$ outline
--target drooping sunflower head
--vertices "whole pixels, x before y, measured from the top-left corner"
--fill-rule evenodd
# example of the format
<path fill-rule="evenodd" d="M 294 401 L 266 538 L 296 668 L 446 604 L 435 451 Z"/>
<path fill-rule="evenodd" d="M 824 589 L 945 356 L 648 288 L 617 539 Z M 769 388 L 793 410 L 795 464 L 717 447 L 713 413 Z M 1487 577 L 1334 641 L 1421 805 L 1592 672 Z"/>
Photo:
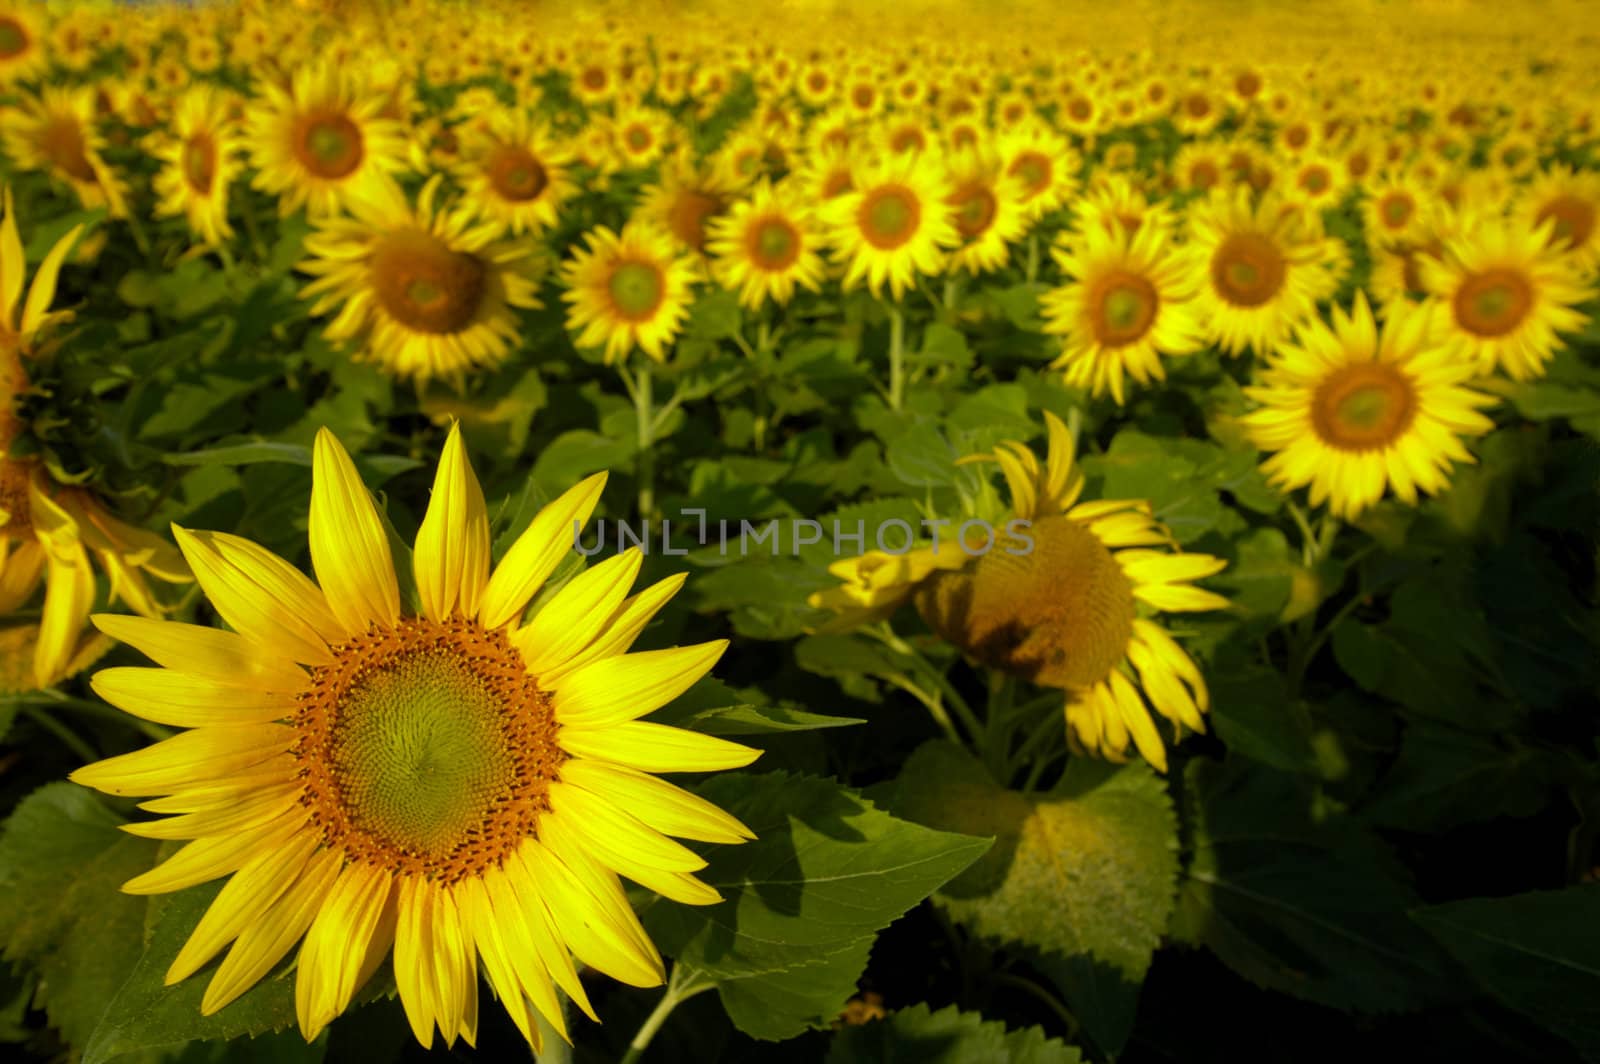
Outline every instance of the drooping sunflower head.
<path fill-rule="evenodd" d="M 542 510 L 496 566 L 491 560 L 487 507 L 457 430 L 451 430 L 414 546 L 410 601 L 403 599 L 384 525 L 349 456 L 326 429 L 316 439 L 308 532 L 315 582 L 284 560 L 240 536 L 175 530 L 213 609 L 231 630 L 112 616 L 95 618 L 102 631 L 148 654 L 160 667 L 106 669 L 93 678 L 96 692 L 132 714 L 185 730 L 155 746 L 86 766 L 73 779 L 112 794 L 155 797 L 145 808 L 182 816 L 129 826 L 137 834 L 193 840 L 171 859 L 123 885 L 131 893 L 161 893 L 231 876 L 166 974 L 169 983 L 187 978 L 225 951 L 201 1002 L 206 1015 L 223 1008 L 272 970 L 297 942 L 295 1011 L 308 1042 L 341 1013 L 391 949 L 399 997 L 419 1042 L 476 1037 L 479 969 L 534 1049 L 541 1049 L 536 1014 L 566 1036 L 558 989 L 594 1017 L 575 964 L 588 965 L 635 986 L 660 983 L 662 963 L 622 890 L 619 874 L 687 905 L 715 902 L 719 895 L 693 876 L 705 861 L 667 836 L 734 843 L 751 837 L 737 820 L 653 774 L 744 766 L 756 750 L 639 719 L 675 697 L 711 669 L 725 643 L 630 653 L 633 642 L 683 581 L 673 578 L 629 596 L 642 560 L 638 550 L 613 557 L 567 582 L 526 622 L 526 605 L 559 564 L 597 502 L 605 476 L 591 477 Z"/>
<path fill-rule="evenodd" d="M 697 272 L 695 262 L 679 254 L 666 234 L 637 218 L 617 233 L 603 226 L 587 233 L 584 247 L 576 247 L 562 270 L 563 299 L 569 303 L 567 325 L 579 346 L 603 348 L 607 362 L 618 360 L 636 347 L 657 361 L 665 361 L 669 345 L 686 319 L 689 293 Z"/>
<path fill-rule="evenodd" d="M 835 259 L 845 267 L 843 283 L 846 290 L 864 282 L 876 296 L 886 284 L 896 300 L 912 285 L 917 274 L 935 274 L 944 266 L 945 250 L 960 241 L 949 204 L 949 189 L 943 174 L 929 159 L 915 156 L 893 156 L 859 167 L 853 176 L 853 189 L 830 200 L 823 209 L 834 248 Z"/>
<path fill-rule="evenodd" d="M 437 175 L 425 186 L 413 208 L 394 185 L 379 185 L 372 197 L 351 200 L 351 215 L 321 219 L 305 246 L 312 256 L 298 267 L 315 278 L 302 292 L 317 316 L 341 308 L 325 332 L 331 340 L 353 342 L 360 358 L 370 359 L 398 377 L 423 381 L 440 377 L 459 381 L 467 372 L 497 365 L 507 357 L 520 335 L 515 309 L 537 307 L 536 288 L 545 266 L 530 246 L 502 240 L 500 223 L 478 221 L 475 211 L 463 201 L 446 208 L 436 204 L 443 179 Z"/>
<path fill-rule="evenodd" d="M 0 115 L 0 137 L 12 162 L 20 169 L 41 171 L 71 188 L 85 208 L 106 207 L 113 218 L 126 216 L 126 192 L 122 181 L 103 160 L 104 139 L 99 130 L 94 90 L 89 87 L 74 88 L 46 87 L 35 94 L 25 93 L 18 106 Z"/>
<path fill-rule="evenodd" d="M 1332 514 L 1350 520 L 1378 502 L 1388 489 L 1406 504 L 1416 504 L 1420 494 L 1437 494 L 1448 488 L 1451 465 L 1474 460 L 1460 441 L 1489 431 L 1494 424 L 1480 412 L 1494 400 L 1464 386 L 1475 373 L 1474 364 L 1454 358 L 1448 349 L 1433 343 L 1432 309 L 1403 303 L 1393 306 L 1380 332 L 1364 296 L 1359 295 L 1350 313 L 1335 308 L 1327 325 L 1317 318 L 1301 326 L 1294 344 L 1281 347 L 1248 395 L 1262 406 L 1241 420 L 1257 446 L 1271 453 L 1261 468 L 1284 491 L 1309 485 L 1312 506 L 1327 503 Z"/>

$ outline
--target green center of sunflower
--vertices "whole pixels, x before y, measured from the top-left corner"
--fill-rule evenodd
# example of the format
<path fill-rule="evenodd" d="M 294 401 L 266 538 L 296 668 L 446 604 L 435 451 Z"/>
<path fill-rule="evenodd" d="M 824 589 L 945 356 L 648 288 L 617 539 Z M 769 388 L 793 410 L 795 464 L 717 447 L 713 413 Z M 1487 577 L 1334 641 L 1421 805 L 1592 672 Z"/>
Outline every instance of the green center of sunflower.
<path fill-rule="evenodd" d="M 764 270 L 773 271 L 783 270 L 793 263 L 798 256 L 800 248 L 798 235 L 793 225 L 783 218 L 766 218 L 754 227 L 749 247 L 750 255 L 755 265 Z"/>
<path fill-rule="evenodd" d="M 0 58 L 8 59 L 17 56 L 27 49 L 29 41 L 26 33 L 18 22 L 9 18 L 0 18 Z"/>
<path fill-rule="evenodd" d="M 1409 429 L 1416 413 L 1417 397 L 1412 381 L 1392 365 L 1376 362 L 1351 364 L 1333 372 L 1319 384 L 1313 395 L 1311 409 L 1313 428 L 1324 443 L 1336 449 L 1352 452 L 1380 450 L 1391 445 Z"/>
<path fill-rule="evenodd" d="M 664 287 L 660 268 L 652 263 L 637 261 L 626 261 L 614 267 L 608 286 L 613 305 L 619 316 L 631 321 L 644 321 L 652 316 L 663 301 Z"/>
<path fill-rule="evenodd" d="M 215 176 L 215 148 L 211 137 L 204 133 L 196 133 L 186 141 L 183 148 L 182 161 L 183 172 L 186 180 L 193 190 L 202 194 L 210 194 Z"/>
<path fill-rule="evenodd" d="M 316 177 L 327 179 L 338 179 L 348 176 L 358 168 L 363 158 L 363 141 L 360 129 L 346 114 L 331 112 L 301 117 L 294 144 L 297 160 Z"/>
<path fill-rule="evenodd" d="M 355 825 L 401 849 L 437 855 L 485 819 L 496 797 L 513 781 L 515 770 L 500 733 L 492 691 L 463 661 L 451 654 L 423 652 L 395 659 L 368 675 L 346 694 L 341 723 L 335 728 L 331 755 L 334 771 L 346 781 L 344 793 Z"/>
<path fill-rule="evenodd" d="M 1136 611 L 1132 585 L 1111 553 L 1086 525 L 1060 514 L 1035 520 L 1028 532 L 1033 541 L 1032 550 L 1022 554 L 1026 544 L 1004 538 L 963 570 L 939 573 L 921 586 L 915 600 L 920 614 L 940 636 L 981 663 L 1045 686 L 1079 690 L 1104 680 L 1125 655 Z"/>
<path fill-rule="evenodd" d="M 885 250 L 897 248 L 909 241 L 916 232 L 920 219 L 920 206 L 913 191 L 900 185 L 886 185 L 873 189 L 864 196 L 858 218 L 859 227 L 863 237 L 872 246 Z"/>
<path fill-rule="evenodd" d="M 492 632 L 458 616 L 442 622 L 406 617 L 393 628 L 376 628 L 332 649 L 333 663 L 313 669 L 290 724 L 299 732 L 290 752 L 299 761 L 305 802 L 328 847 L 341 849 L 350 860 L 370 863 L 400 874 L 421 874 L 449 883 L 499 863 L 525 839 L 536 835 L 539 815 L 548 810 L 547 791 L 565 757 L 556 741 L 557 725 L 549 696 L 541 691 L 503 632 Z"/>
<path fill-rule="evenodd" d="M 414 331 L 439 335 L 457 333 L 471 325 L 489 292 L 490 278 L 488 267 L 475 256 L 453 250 L 438 237 L 420 230 L 402 230 L 388 234 L 378 241 L 370 262 L 371 278 L 381 306 L 394 320 Z"/>
<path fill-rule="evenodd" d="M 1457 290 L 1453 303 L 1457 322 L 1467 332 L 1483 337 L 1503 336 L 1520 326 L 1533 307 L 1533 288 L 1522 273 L 1509 268 L 1493 268 L 1468 277 Z"/>

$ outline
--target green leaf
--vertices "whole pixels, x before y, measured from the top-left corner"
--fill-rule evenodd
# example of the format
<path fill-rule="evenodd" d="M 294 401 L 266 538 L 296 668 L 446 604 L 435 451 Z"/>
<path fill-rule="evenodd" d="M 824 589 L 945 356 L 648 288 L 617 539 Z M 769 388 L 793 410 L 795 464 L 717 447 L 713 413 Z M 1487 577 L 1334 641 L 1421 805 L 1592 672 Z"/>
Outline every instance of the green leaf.
<path fill-rule="evenodd" d="M 1232 751 L 1282 770 L 1299 773 L 1315 773 L 1318 768 L 1311 720 L 1304 708 L 1290 699 L 1284 675 L 1276 670 L 1254 665 L 1235 665 L 1218 671 L 1210 678 L 1212 702 L 1211 716 L 1216 734 Z"/>
<path fill-rule="evenodd" d="M 1156 438 L 1131 430 L 1118 432 L 1106 454 L 1086 458 L 1081 462 L 1085 471 L 1103 477 L 1099 496 L 1108 499 L 1144 499 L 1151 503 L 1155 516 L 1167 525 L 1180 542 L 1189 543 L 1216 526 L 1224 512 L 1215 488 L 1199 475 L 1196 463 L 1181 453 L 1180 441 Z"/>
<path fill-rule="evenodd" d="M 69 782 L 48 784 L 22 800 L 0 835 L 0 935 L 7 960 L 30 965 L 39 973 L 42 998 L 51 1023 L 74 1046 L 83 1047 L 107 1001 L 134 966 L 141 952 L 146 899 L 120 893 L 121 883 L 151 868 L 158 844 L 118 831 L 122 821 L 90 791 Z"/>
<path fill-rule="evenodd" d="M 1419 831 L 1439 831 L 1500 816 L 1530 816 L 1543 802 L 1550 787 L 1542 758 L 1525 746 L 1506 746 L 1494 738 L 1418 721 L 1406 730 L 1398 758 L 1373 791 L 1362 812 L 1369 819 L 1381 825 Z"/>
<path fill-rule="evenodd" d="M 1175 937 L 1210 947 L 1224 962 L 1252 983 L 1336 1008 L 1375 1012 L 1395 1012 L 1417 1008 L 1450 992 L 1452 972 L 1447 960 L 1406 916 L 1418 901 L 1383 844 L 1347 817 L 1313 817 L 1311 792 L 1294 778 L 1231 761 L 1227 765 L 1203 759 L 1192 762 L 1186 775 L 1187 823 L 1192 825 L 1192 857 L 1172 926 Z"/>
<path fill-rule="evenodd" d="M 986 1021 L 976 1013 L 962 1012 L 954 1006 L 933 1013 L 925 1003 L 894 1012 L 881 1020 L 859 1026 L 843 1028 L 834 1038 L 825 1064 L 1077 1064 L 1082 1058 L 1079 1050 L 1055 1039 L 1047 1038 L 1038 1027 L 1009 1031 L 1001 1021 Z"/>
<path fill-rule="evenodd" d="M 891 473 L 904 483 L 917 487 L 938 487 L 950 484 L 956 476 L 956 453 L 942 433 L 931 424 L 917 424 L 890 440 L 886 448 L 886 463 Z"/>
<path fill-rule="evenodd" d="M 715 983 L 734 1025 L 757 1039 L 778 1040 L 829 1024 L 855 990 L 876 933 L 976 860 L 990 842 L 937 831 L 893 817 L 834 781 L 785 773 L 755 774 L 723 774 L 700 788 L 701 794 L 741 819 L 758 837 L 742 845 L 709 848 L 707 868 L 697 875 L 722 893 L 724 901 L 708 908 L 655 903 L 643 913 L 647 928 L 663 951 Z"/>
<path fill-rule="evenodd" d="M 1236 559 L 1212 581 L 1219 590 L 1225 590 L 1232 603 L 1255 617 L 1277 618 L 1288 604 L 1295 577 L 1300 568 L 1285 535 L 1276 528 L 1261 528 L 1254 531 L 1236 544 Z"/>
<path fill-rule="evenodd" d="M 650 716 L 651 721 L 716 735 L 756 735 L 841 727 L 865 723 L 864 719 L 822 715 L 783 705 L 765 705 L 739 704 L 700 710 L 680 716 L 665 710 Z"/>
<path fill-rule="evenodd" d="M 896 784 L 894 808 L 913 819 L 967 835 L 994 835 L 997 845 L 966 873 L 949 883 L 935 899 L 954 918 L 984 937 L 1025 945 L 1039 952 L 1036 964 L 1053 978 L 1093 1038 L 1107 1054 L 1118 1052 L 1131 1032 L 1139 987 L 1172 911 L 1178 870 L 1175 814 L 1163 782 L 1142 763 L 1119 767 L 1088 759 L 1072 759 L 1060 783 L 1042 795 L 1027 795 L 1000 787 L 973 756 L 942 740 L 925 744 L 908 760 Z"/>
<path fill-rule="evenodd" d="M 1504 898 L 1475 899 L 1420 909 L 1412 914 L 1494 997 L 1572 1042 L 1587 1056 L 1600 1055 L 1600 1012 L 1594 1005 L 1600 998 L 1600 923 L 1594 916 L 1600 909 L 1600 885 L 1588 884 L 1557 891 L 1532 892 Z"/>

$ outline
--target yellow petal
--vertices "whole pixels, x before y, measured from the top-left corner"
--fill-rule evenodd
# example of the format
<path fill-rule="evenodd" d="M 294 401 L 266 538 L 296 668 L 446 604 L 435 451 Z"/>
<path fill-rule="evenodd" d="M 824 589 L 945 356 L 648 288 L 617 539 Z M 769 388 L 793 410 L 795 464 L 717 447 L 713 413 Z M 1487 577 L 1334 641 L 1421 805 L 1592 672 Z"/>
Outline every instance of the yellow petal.
<path fill-rule="evenodd" d="M 298 806 L 276 820 L 257 828 L 228 835 L 204 838 L 188 843 L 160 865 L 124 883 L 121 889 L 130 894 L 168 893 L 213 880 L 237 871 L 254 855 L 266 849 L 274 849 L 288 842 L 306 823 L 310 812 Z"/>
<path fill-rule="evenodd" d="M 576 787 L 605 796 L 654 829 L 667 835 L 701 841 L 732 844 L 756 837 L 743 823 L 711 802 L 649 774 L 600 761 L 575 758 L 565 762 L 560 769 L 560 779 Z"/>
<path fill-rule="evenodd" d="M 346 1009 L 359 986 L 358 980 L 388 903 L 393 877 L 387 870 L 374 865 L 352 864 L 346 867 L 323 902 L 303 941 L 298 956 L 295 1001 L 300 1030 L 308 1042 L 314 1040 L 324 1027 Z"/>
<path fill-rule="evenodd" d="M 711 771 L 743 767 L 760 756 L 761 751 L 715 737 L 651 722 L 634 721 L 598 727 L 564 726 L 558 734 L 558 743 L 571 755 L 613 762 L 647 772 L 688 772 Z"/>
<path fill-rule="evenodd" d="M 704 868 L 707 863 L 698 854 L 658 833 L 604 797 L 562 781 L 556 781 L 549 785 L 548 796 L 551 812 L 540 818 L 541 835 L 547 829 L 567 831 L 571 825 L 581 824 L 584 835 L 583 841 L 599 856 L 618 855 L 630 861 L 666 870 L 691 872 Z"/>
<path fill-rule="evenodd" d="M 589 823 L 584 824 L 584 834 L 580 839 L 574 835 L 573 821 L 557 815 L 541 818 L 540 839 L 556 855 L 570 854 L 580 846 L 596 861 L 611 871 L 627 878 L 664 897 L 686 904 L 714 904 L 722 898 L 715 890 L 693 877 L 689 870 L 666 868 L 643 855 L 636 843 L 648 837 L 650 830 L 636 823 L 626 838 L 614 839 L 604 837 L 603 827 L 591 832 Z M 619 818 L 613 818 L 611 824 L 617 823 Z"/>
<path fill-rule="evenodd" d="M 638 547 L 630 549 L 578 574 L 543 606 L 529 624 L 516 632 L 513 638 L 531 674 L 542 677 L 550 670 L 568 661 L 587 647 L 606 626 L 625 599 L 642 564 L 643 552 Z"/>
<path fill-rule="evenodd" d="M 313 485 L 309 513 L 309 541 L 313 566 L 330 608 L 349 635 L 364 633 L 372 623 L 391 627 L 399 618 L 399 588 L 385 531 L 371 498 L 346 450 L 326 427 L 316 436 L 313 458 Z"/>
<path fill-rule="evenodd" d="M 179 734 L 143 749 L 107 759 L 77 769 L 69 776 L 74 781 L 110 794 L 138 796 L 165 794 L 187 785 L 222 779 L 285 753 L 295 739 L 295 731 L 278 723 L 194 729 Z"/>
<path fill-rule="evenodd" d="M 244 993 L 273 968 L 310 926 L 338 875 L 343 859 L 338 851 L 324 850 L 314 856 L 300 876 L 260 921 L 246 925 L 214 974 L 201 1001 L 201 1015 L 212 1015 Z"/>
<path fill-rule="evenodd" d="M 660 609 L 672 598 L 685 582 L 687 574 L 676 574 L 657 583 L 625 601 L 588 645 L 563 664 L 548 669 L 538 678 L 553 689 L 567 675 L 588 662 L 625 653 Z"/>
<path fill-rule="evenodd" d="M 624 901 L 620 909 L 607 892 L 597 893 L 587 888 L 575 869 L 534 839 L 526 841 L 515 857 L 535 892 L 549 905 L 554 921 L 574 954 L 583 962 L 629 985 L 644 987 L 659 986 L 665 974 L 659 957 L 633 927 L 638 922 Z"/>
<path fill-rule="evenodd" d="M 480 602 L 479 619 L 485 627 L 492 629 L 501 627 L 517 619 L 529 601 L 571 547 L 577 530 L 581 530 L 598 501 L 609 474 L 599 473 L 584 480 L 542 509 L 508 551 L 492 574 Z"/>
<path fill-rule="evenodd" d="M 637 719 L 667 704 L 707 673 L 728 647 L 725 639 L 691 646 L 633 653 L 594 661 L 565 676 L 554 692 L 553 702 L 557 720 L 564 726 L 591 727 Z"/>
<path fill-rule="evenodd" d="M 97 614 L 90 619 L 100 631 L 135 648 L 162 666 L 227 684 L 292 694 L 306 686 L 307 674 L 288 660 L 269 657 L 239 634 L 185 623 L 109 614 Z"/>
<path fill-rule="evenodd" d="M 4 191 L 3 199 L 4 221 L 0 225 L 0 326 L 8 330 L 15 330 L 15 312 L 25 279 L 26 264 L 14 211 L 12 192 L 8 186 Z"/>
<path fill-rule="evenodd" d="M 467 457 L 458 424 L 452 426 L 440 458 L 429 504 L 415 541 L 413 568 L 424 615 L 442 621 L 458 608 L 463 617 L 476 617 L 480 596 L 489 575 L 490 545 L 487 511 L 481 487 Z"/>
<path fill-rule="evenodd" d="M 244 538 L 221 533 L 193 532 L 174 525 L 173 534 L 201 587 L 221 618 L 238 633 L 285 658 L 315 667 L 333 661 L 328 645 L 342 641 L 343 633 L 322 592 L 303 573 L 273 553 Z"/>
<path fill-rule="evenodd" d="M 82 231 L 82 225 L 77 225 L 58 241 L 46 255 L 37 270 L 25 303 L 20 324 L 20 332 L 26 336 L 38 328 L 45 316 L 54 297 L 61 265 Z"/>
<path fill-rule="evenodd" d="M 239 686 L 171 669 L 139 667 L 115 667 L 100 670 L 91 679 L 91 687 L 106 701 L 140 718 L 181 728 L 260 723 L 284 719 L 296 711 L 294 695 Z"/>
<path fill-rule="evenodd" d="M 432 933 L 431 915 L 433 911 L 432 896 L 439 887 L 429 880 L 416 877 L 405 877 L 400 880 L 399 905 L 394 956 L 394 970 L 398 992 L 413 1034 L 424 1048 L 431 1048 L 438 1008 L 433 959 L 434 943 Z"/>
<path fill-rule="evenodd" d="M 511 952 L 511 960 L 526 993 L 555 1029 L 567 1037 L 565 1023 L 553 991 L 540 986 L 553 981 L 591 1019 L 597 1018 L 574 966 L 569 950 L 557 931 L 545 902 L 535 894 L 519 865 L 488 870 L 482 878 Z M 554 1006 L 556 1017 L 544 1010 Z"/>
<path fill-rule="evenodd" d="M 542 1049 L 542 1035 L 529 1007 L 529 1000 L 509 955 L 506 936 L 501 931 L 502 918 L 496 914 L 483 879 L 479 877 L 467 877 L 457 888 L 464 932 L 482 960 L 486 978 L 500 1003 L 536 1054 Z M 545 979 L 542 984 L 547 988 L 552 985 Z"/>
<path fill-rule="evenodd" d="M 35 681 L 41 689 L 53 685 L 71 660 L 92 608 L 95 594 L 95 579 L 86 554 L 80 546 L 69 550 L 51 549 L 46 552 L 47 565 L 46 592 L 34 658 Z"/>
<path fill-rule="evenodd" d="M 313 832 L 303 832 L 286 846 L 256 855 L 232 877 L 213 901 L 166 972 L 164 983 L 170 987 L 195 973 L 252 924 L 264 917 L 299 877 L 319 844 L 319 836 Z"/>

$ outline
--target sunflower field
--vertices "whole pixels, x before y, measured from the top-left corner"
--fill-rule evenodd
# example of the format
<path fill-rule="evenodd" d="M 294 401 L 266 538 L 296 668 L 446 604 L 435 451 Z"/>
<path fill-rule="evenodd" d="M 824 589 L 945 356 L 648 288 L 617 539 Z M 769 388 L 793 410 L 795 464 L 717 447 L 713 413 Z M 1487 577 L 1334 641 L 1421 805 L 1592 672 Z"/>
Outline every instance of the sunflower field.
<path fill-rule="evenodd" d="M 156 1064 L 478 1061 L 877 1064 L 1600 1059 L 1600 20 L 1578 0 L 1328 0 L 1324 3 L 754 0 L 259 0 L 125 3 L 0 0 L 0 1051 L 8 1061 Z"/>

